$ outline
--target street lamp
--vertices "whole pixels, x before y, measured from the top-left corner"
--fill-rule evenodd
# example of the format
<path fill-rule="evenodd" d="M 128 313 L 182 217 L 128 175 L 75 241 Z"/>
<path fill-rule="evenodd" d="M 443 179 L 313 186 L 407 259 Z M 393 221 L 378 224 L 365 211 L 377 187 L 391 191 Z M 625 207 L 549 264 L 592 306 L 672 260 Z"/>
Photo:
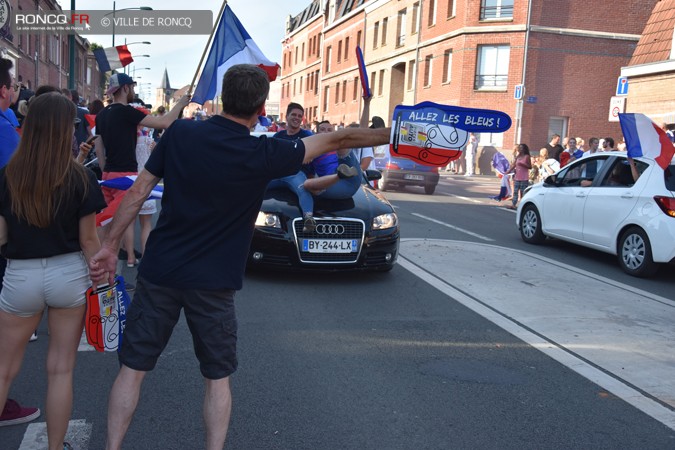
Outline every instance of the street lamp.
<path fill-rule="evenodd" d="M 124 8 L 119 10 L 116 10 L 116 3 L 114 0 L 113 5 L 113 11 L 110 13 L 104 15 L 104 17 L 111 14 L 113 15 L 112 40 L 112 45 L 114 48 L 115 44 L 115 16 L 117 11 L 135 10 L 139 10 L 148 11 L 153 10 L 153 8 L 145 6 L 137 7 Z M 70 0 L 73 1 L 74 3 L 74 0 Z"/>

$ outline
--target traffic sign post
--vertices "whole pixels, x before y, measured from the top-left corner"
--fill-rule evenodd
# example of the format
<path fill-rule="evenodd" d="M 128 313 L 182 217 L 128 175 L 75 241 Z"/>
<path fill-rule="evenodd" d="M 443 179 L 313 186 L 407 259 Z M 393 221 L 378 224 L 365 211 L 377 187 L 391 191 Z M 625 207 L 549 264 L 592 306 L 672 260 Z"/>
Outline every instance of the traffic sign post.
<path fill-rule="evenodd" d="M 611 122 L 619 122 L 619 113 L 624 113 L 625 111 L 626 97 L 621 97 L 615 96 L 611 98 L 609 112 L 609 116 L 608 120 Z"/>
<path fill-rule="evenodd" d="M 629 85 L 627 77 L 618 77 L 617 84 L 616 92 L 616 96 L 627 96 L 628 94 L 628 89 Z"/>
<path fill-rule="evenodd" d="M 517 100 L 522 100 L 524 92 L 524 85 L 522 84 L 518 84 L 515 86 L 514 93 L 514 99 Z"/>

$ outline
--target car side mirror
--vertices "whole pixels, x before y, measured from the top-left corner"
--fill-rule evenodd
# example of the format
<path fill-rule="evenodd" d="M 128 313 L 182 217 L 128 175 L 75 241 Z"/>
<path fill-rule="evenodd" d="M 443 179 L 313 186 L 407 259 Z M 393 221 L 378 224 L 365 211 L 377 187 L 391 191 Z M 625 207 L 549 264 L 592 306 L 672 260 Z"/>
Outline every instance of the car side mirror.
<path fill-rule="evenodd" d="M 380 170 L 368 169 L 364 171 L 367 182 L 368 181 L 380 180 L 382 177 Z"/>

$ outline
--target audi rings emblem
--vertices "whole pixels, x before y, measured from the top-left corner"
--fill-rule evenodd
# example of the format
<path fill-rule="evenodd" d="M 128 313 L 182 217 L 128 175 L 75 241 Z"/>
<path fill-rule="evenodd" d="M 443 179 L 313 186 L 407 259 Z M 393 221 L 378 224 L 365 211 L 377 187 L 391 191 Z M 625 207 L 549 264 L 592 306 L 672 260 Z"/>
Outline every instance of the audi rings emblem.
<path fill-rule="evenodd" d="M 315 233 L 323 235 L 340 235 L 344 233 L 345 229 L 343 225 L 339 224 L 318 224 L 316 226 Z"/>

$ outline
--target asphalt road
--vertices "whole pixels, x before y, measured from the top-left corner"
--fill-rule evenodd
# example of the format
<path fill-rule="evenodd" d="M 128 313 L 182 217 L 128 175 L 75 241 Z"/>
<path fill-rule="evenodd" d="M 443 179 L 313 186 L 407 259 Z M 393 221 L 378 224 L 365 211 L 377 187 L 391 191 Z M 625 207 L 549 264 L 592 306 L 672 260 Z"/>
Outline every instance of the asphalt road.
<path fill-rule="evenodd" d="M 498 189 L 496 180 L 486 177 L 465 178 L 444 176 L 436 194 L 428 196 L 414 188 L 387 194 L 397 208 L 402 224 L 402 262 L 389 274 L 295 274 L 268 272 L 249 273 L 237 300 L 239 323 L 239 369 L 232 379 L 234 407 L 226 449 L 675 449 L 675 423 L 668 422 L 675 409 L 667 397 L 639 383 L 649 374 L 621 374 L 602 358 L 608 348 L 587 355 L 581 345 L 567 355 L 575 360 L 572 364 L 552 353 L 553 331 L 541 330 L 550 319 L 535 308 L 543 308 L 551 298 L 525 295 L 518 276 L 526 274 L 533 283 L 538 274 L 528 272 L 526 251 L 539 258 L 536 271 L 560 273 L 559 286 L 570 283 L 561 301 L 590 312 L 596 303 L 584 301 L 583 281 L 602 283 L 599 298 L 608 292 L 625 293 L 628 304 L 633 297 L 665 298 L 660 305 L 668 313 L 673 296 L 672 266 L 652 280 L 639 280 L 623 275 L 614 258 L 557 242 L 535 247 L 523 244 L 514 225 L 515 215 L 486 198 Z M 181 320 L 156 370 L 146 377 L 142 400 L 126 439 L 128 449 L 203 449 L 201 410 L 203 387 L 186 324 Z M 76 398 L 69 436 L 80 450 L 104 449 L 106 397 L 118 367 L 115 355 L 83 351 L 79 355 L 75 386 Z M 38 341 L 29 345 L 24 366 L 10 394 L 25 404 L 43 405 L 45 386 L 43 369 L 48 340 L 44 321 Z M 31 425 L 0 428 L 0 450 L 45 448 L 43 416 Z M 601 378 L 580 375 L 584 365 L 634 390 L 664 412 L 659 421 L 621 395 L 622 389 L 608 389 Z M 573 323 L 589 336 L 609 336 L 594 323 L 577 320 Z M 495 319 L 467 303 L 469 297 L 488 308 L 509 313 Z M 661 324 L 655 320 L 642 326 L 661 338 Z M 530 340 L 520 328 L 549 339 L 542 345 Z M 454 258 L 437 258 L 441 246 L 454 249 Z M 457 261 L 472 265 L 469 274 L 452 268 Z M 664 351 L 662 363 L 675 369 L 671 352 Z M 523 326 L 518 329 L 503 326 L 504 316 Z M 483 251 L 494 246 L 498 261 Z M 535 300 L 526 306 L 515 299 Z M 633 361 L 626 350 L 625 362 Z M 560 339 L 562 349 L 571 347 Z M 561 265 L 546 265 L 546 259 Z"/>

